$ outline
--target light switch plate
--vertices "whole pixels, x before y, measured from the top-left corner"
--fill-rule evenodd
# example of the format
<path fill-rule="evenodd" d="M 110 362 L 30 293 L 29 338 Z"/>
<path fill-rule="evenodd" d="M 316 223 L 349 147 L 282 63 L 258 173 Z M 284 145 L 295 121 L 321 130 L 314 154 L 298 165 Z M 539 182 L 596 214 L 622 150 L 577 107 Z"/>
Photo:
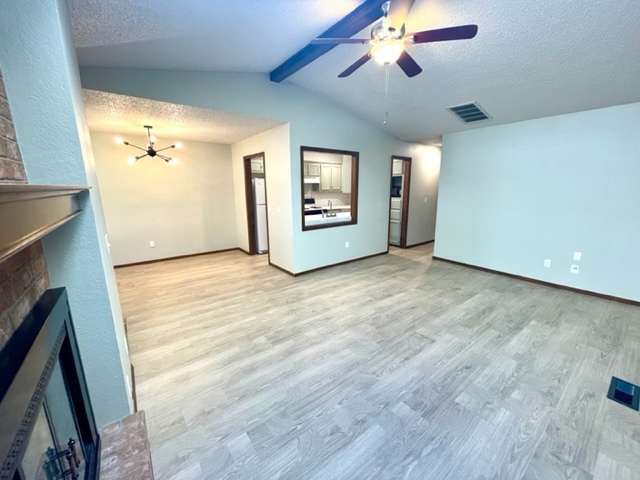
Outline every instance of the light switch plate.
<path fill-rule="evenodd" d="M 550 268 L 551 266 L 551 260 L 549 259 L 545 259 L 544 262 L 544 267 L 546 268 Z"/>
<path fill-rule="evenodd" d="M 573 255 L 573 260 L 576 261 L 581 261 L 582 252 L 575 251 Z"/>
<path fill-rule="evenodd" d="M 572 264 L 570 268 L 570 272 L 573 274 L 579 274 L 579 265 L 573 264 Z"/>

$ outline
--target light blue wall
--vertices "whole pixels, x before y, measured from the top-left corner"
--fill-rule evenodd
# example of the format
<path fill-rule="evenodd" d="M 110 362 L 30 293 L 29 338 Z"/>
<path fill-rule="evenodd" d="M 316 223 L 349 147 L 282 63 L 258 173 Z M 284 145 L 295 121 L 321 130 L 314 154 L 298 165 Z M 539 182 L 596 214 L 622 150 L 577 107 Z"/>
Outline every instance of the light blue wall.
<path fill-rule="evenodd" d="M 126 386 L 129 364 L 115 279 L 104 241 L 105 228 L 88 130 L 86 126 L 77 66 L 65 0 L 45 0 L 34 2 L 19 0 L 4 0 L 2 4 L 0 18 L 0 62 L 19 143 L 30 183 L 91 185 L 93 190 L 82 198 L 83 214 L 44 238 L 43 245 L 53 287 L 63 286 L 67 287 L 81 354 L 97 422 L 100 426 L 129 414 L 131 405 Z"/>
<path fill-rule="evenodd" d="M 435 256 L 599 293 L 640 301 L 640 103 L 449 134 L 444 136 L 436 231 Z M 571 263 L 580 264 L 580 275 L 569 273 Z M 581 262 L 572 261 L 573 251 L 583 252 Z M 552 259 L 552 268 L 543 268 L 544 259 Z"/>
<path fill-rule="evenodd" d="M 389 182 L 391 155 L 407 155 L 413 145 L 399 141 L 376 126 L 370 124 L 337 106 L 296 86 L 270 82 L 266 74 L 213 73 L 91 68 L 83 68 L 81 72 L 82 84 L 86 88 L 248 115 L 277 119 L 290 124 L 290 162 L 280 173 L 290 180 L 287 191 L 279 191 L 279 195 L 284 198 L 280 205 L 282 218 L 290 218 L 293 226 L 276 230 L 271 226 L 279 223 L 270 221 L 270 238 L 293 235 L 293 239 L 282 239 L 282 243 L 294 246 L 285 257 L 272 257 L 272 262 L 295 273 L 386 251 L 387 245 L 389 202 Z M 301 228 L 301 205 L 299 149 L 301 145 L 355 151 L 360 153 L 358 225 L 303 232 Z M 267 171 L 267 186 L 270 193 L 269 177 L 277 172 Z M 350 248 L 345 248 L 345 241 L 350 241 Z"/>

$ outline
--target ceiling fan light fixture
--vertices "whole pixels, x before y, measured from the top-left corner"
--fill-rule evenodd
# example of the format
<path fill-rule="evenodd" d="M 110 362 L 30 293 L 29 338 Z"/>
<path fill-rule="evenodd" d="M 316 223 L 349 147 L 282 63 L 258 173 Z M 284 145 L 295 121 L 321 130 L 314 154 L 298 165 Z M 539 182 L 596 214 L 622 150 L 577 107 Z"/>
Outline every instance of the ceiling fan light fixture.
<path fill-rule="evenodd" d="M 398 59 L 404 50 L 405 46 L 403 42 L 395 41 L 387 41 L 374 46 L 371 52 L 374 59 L 379 65 L 385 65 L 395 63 Z"/>

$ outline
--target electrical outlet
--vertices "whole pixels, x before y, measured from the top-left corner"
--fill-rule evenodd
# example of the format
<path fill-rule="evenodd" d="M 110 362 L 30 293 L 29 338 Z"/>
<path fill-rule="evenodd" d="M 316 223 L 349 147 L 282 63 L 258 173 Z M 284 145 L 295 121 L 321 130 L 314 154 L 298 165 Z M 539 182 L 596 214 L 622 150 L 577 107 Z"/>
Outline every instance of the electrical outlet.
<path fill-rule="evenodd" d="M 155 240 L 154 242 L 153 240 L 149 242 L 149 247 L 151 248 L 155 248 Z"/>
<path fill-rule="evenodd" d="M 549 268 L 551 267 L 551 260 L 549 259 L 545 259 L 544 262 L 544 267 Z"/>
<path fill-rule="evenodd" d="M 573 260 L 576 261 L 581 261 L 582 252 L 575 251 L 573 255 Z"/>
<path fill-rule="evenodd" d="M 570 268 L 570 272 L 573 274 L 579 274 L 579 265 L 573 264 L 572 264 Z"/>
<path fill-rule="evenodd" d="M 349 248 L 350 246 L 350 245 L 349 241 L 346 241 L 345 244 L 345 248 Z"/>

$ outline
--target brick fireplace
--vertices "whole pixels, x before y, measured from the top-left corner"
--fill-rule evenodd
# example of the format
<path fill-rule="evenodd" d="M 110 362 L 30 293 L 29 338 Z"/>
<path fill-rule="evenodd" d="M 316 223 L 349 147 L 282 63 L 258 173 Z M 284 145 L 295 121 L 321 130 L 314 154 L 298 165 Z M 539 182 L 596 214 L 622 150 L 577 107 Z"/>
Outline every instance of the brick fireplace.
<path fill-rule="evenodd" d="M 49 286 L 49 277 L 41 243 L 37 241 L 4 261 L 0 262 L 0 350 L 5 345 L 8 339 L 35 304 L 38 299 Z M 27 183 L 27 178 L 16 136 L 2 76 L 0 71 L 0 183 L 16 183 L 23 184 Z M 3 229 L 8 228 L 7 224 L 3 225 Z"/>

